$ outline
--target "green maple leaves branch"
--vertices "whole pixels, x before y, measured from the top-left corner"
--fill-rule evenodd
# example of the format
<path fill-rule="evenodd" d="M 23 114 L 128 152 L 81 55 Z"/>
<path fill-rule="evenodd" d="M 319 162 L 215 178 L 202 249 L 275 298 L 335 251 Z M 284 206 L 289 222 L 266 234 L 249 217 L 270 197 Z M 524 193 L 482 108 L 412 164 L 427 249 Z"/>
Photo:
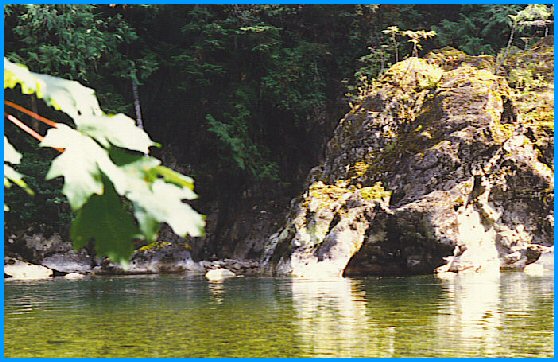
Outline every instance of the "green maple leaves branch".
<path fill-rule="evenodd" d="M 31 72 L 24 66 L 12 63 L 4 59 L 4 88 L 14 88 L 19 84 L 23 94 L 34 94 L 56 109 L 69 115 L 74 121 L 75 128 L 62 124 L 57 124 L 56 128 L 49 129 L 40 146 L 65 150 L 52 163 L 46 178 L 64 177 L 63 192 L 76 216 L 72 222 L 70 234 L 75 248 L 81 248 L 94 239 L 97 254 L 107 256 L 118 263 L 128 261 L 134 250 L 132 240 L 141 238 L 151 242 L 156 238 L 161 223 L 166 222 L 177 235 L 197 237 L 203 235 L 205 223 L 204 218 L 183 201 L 195 199 L 193 179 L 161 165 L 159 160 L 148 155 L 149 148 L 156 145 L 142 129 L 138 128 L 133 120 L 123 114 L 107 115 L 102 112 L 93 90 L 82 85 L 77 82 Z M 14 164 L 18 163 L 5 158 L 5 186 L 7 176 L 6 167 L 11 168 L 6 162 Z M 5 147 L 11 147 L 5 138 Z"/>

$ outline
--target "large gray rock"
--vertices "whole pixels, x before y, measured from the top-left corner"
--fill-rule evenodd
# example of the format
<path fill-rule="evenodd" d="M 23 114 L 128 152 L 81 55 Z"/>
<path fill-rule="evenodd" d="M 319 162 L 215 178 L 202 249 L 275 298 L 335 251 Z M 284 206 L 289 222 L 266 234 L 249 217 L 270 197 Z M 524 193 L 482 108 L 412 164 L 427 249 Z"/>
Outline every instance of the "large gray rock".
<path fill-rule="evenodd" d="M 199 272 L 204 272 L 204 268 L 198 263 L 194 262 L 188 249 L 188 245 L 184 243 L 158 242 L 148 247 L 141 248 L 135 252 L 128 264 L 124 265 L 115 264 L 106 259 L 101 262 L 101 266 L 95 269 L 95 274 L 145 274 L 168 273 Z"/>
<path fill-rule="evenodd" d="M 48 236 L 41 233 L 35 233 L 31 234 L 24 234 L 19 237 L 13 235 L 7 239 L 5 246 L 7 255 L 20 259 L 26 260 L 34 264 L 38 264 L 62 273 L 69 273 L 73 272 L 86 273 L 91 271 L 92 258 L 85 249 L 77 251 L 73 248 L 71 241 L 64 240 L 59 234 L 55 233 Z"/>
<path fill-rule="evenodd" d="M 63 273 L 87 273 L 91 272 L 91 257 L 84 251 L 76 251 L 72 249 L 62 253 L 56 253 L 52 255 L 44 257 L 41 263 L 42 265 Z"/>
<path fill-rule="evenodd" d="M 489 271 L 510 268 L 521 269 L 538 258 L 535 245 L 553 245 L 553 155 L 548 149 L 553 147 L 552 133 L 547 131 L 549 112 L 535 113 L 525 102 L 553 109 L 551 78 L 539 82 L 536 90 L 525 96 L 526 87 L 511 89 L 505 77 L 493 74 L 493 59 L 489 57 L 470 57 L 449 48 L 423 59 L 411 58 L 395 65 L 374 84 L 370 91 L 341 121 L 327 147 L 325 161 L 310 172 L 307 191 L 294 202 L 288 222 L 266 242 L 262 269 L 269 274 L 320 277 L 347 275 L 381 275 L 438 272 Z M 541 66 L 550 67 L 548 46 L 543 44 L 534 50 L 544 55 Z M 534 58 L 533 54 L 519 53 L 512 58 L 517 66 L 528 66 L 521 57 Z M 509 79 L 511 70 L 506 67 L 503 71 Z"/>

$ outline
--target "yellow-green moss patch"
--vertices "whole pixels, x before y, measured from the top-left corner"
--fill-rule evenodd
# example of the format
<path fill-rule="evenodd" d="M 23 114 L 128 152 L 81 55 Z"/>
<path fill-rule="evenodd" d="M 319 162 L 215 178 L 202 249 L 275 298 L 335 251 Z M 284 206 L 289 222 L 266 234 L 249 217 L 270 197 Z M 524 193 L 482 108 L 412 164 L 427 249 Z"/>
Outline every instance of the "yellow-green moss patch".
<path fill-rule="evenodd" d="M 379 200 L 386 199 L 391 197 L 392 192 L 390 191 L 385 190 L 381 182 L 376 182 L 374 186 L 370 187 L 364 187 L 360 189 L 360 195 L 363 199 L 368 200 Z"/>

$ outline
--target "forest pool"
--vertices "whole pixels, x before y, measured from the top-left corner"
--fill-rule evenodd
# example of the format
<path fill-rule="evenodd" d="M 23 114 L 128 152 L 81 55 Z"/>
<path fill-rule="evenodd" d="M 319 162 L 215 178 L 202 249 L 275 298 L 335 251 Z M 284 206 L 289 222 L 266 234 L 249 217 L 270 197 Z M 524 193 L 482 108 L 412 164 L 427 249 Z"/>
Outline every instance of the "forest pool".
<path fill-rule="evenodd" d="M 209 283 L 202 277 L 170 276 L 101 277 L 84 280 L 55 280 L 26 282 L 5 281 L 5 326 L 4 345 L 6 357 L 306 357 L 323 356 L 346 357 L 381 357 L 418 356 L 441 357 L 517 357 L 552 357 L 554 348 L 553 276 L 532 276 L 521 273 L 506 273 L 498 276 L 464 275 L 443 281 L 433 276 L 326 280 L 322 281 L 272 278 L 233 278 L 220 283 Z"/>

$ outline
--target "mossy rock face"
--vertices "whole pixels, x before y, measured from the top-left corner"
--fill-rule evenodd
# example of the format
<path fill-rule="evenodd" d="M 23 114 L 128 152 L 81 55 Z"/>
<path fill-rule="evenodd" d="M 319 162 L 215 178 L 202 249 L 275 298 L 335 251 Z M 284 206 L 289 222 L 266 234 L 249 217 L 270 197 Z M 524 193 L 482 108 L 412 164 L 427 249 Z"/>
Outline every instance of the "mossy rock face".
<path fill-rule="evenodd" d="M 494 69 L 495 65 L 495 60 L 493 56 L 486 55 L 478 56 L 470 56 L 463 52 L 451 47 L 444 47 L 444 48 L 430 52 L 426 57 L 426 59 L 429 63 L 437 65 L 446 71 L 456 69 L 465 64 L 479 69 L 489 70 L 490 71 Z"/>
<path fill-rule="evenodd" d="M 515 47 L 508 57 L 503 63 L 502 75 L 506 77 L 511 87 L 518 88 L 528 85 L 535 80 L 540 77 L 543 86 L 553 84 L 554 78 L 554 70 L 553 65 L 554 59 L 553 36 L 549 36 L 541 40 L 531 48 L 527 50 L 520 50 Z"/>
<path fill-rule="evenodd" d="M 506 78 L 511 86 L 513 102 L 518 112 L 521 116 L 521 123 L 528 129 L 526 133 L 541 154 L 541 161 L 553 170 L 554 131 L 554 58 L 553 37 L 549 36 L 540 41 L 532 48 L 526 51 L 515 50 L 505 62 L 501 72 Z"/>
<path fill-rule="evenodd" d="M 429 273 L 449 260 L 445 268 L 450 271 L 479 270 L 503 267 L 520 267 L 525 264 L 525 258 L 514 259 L 514 266 L 509 266 L 507 254 L 525 251 L 530 243 L 553 244 L 553 177 L 550 126 L 553 97 L 547 92 L 552 88 L 547 68 L 537 84 L 539 94 L 527 94 L 522 80 L 515 80 L 510 87 L 506 76 L 520 74 L 511 72 L 510 63 L 533 72 L 543 65 L 530 66 L 526 59 L 542 59 L 551 65 L 550 52 L 545 42 L 528 52 L 515 52 L 496 76 L 494 57 L 470 56 L 449 47 L 433 52 L 424 59 L 411 58 L 396 64 L 372 84 L 369 94 L 341 120 L 327 146 L 325 161 L 310 172 L 308 189 L 301 199 L 295 202 L 287 224 L 272 238 L 274 247 L 268 249 L 266 269 L 271 273 L 310 276 Z"/>

